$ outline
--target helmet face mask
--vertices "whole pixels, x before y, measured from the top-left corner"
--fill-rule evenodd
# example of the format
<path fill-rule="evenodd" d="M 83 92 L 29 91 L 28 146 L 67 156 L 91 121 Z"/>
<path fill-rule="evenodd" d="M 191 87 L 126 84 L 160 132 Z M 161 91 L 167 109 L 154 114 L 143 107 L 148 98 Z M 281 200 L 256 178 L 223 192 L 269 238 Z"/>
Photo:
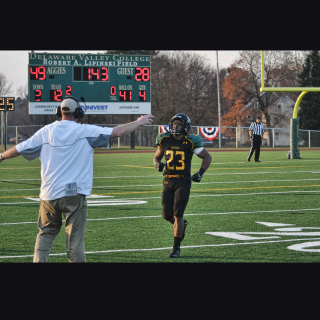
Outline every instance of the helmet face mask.
<path fill-rule="evenodd" d="M 191 122 L 188 116 L 184 115 L 186 114 L 179 113 L 172 117 L 170 121 L 170 133 L 173 134 L 178 135 L 182 133 L 187 134 L 190 129 L 191 125 Z M 182 121 L 183 124 L 181 129 L 175 128 L 174 130 L 173 128 L 173 124 L 175 120 L 179 120 Z"/>

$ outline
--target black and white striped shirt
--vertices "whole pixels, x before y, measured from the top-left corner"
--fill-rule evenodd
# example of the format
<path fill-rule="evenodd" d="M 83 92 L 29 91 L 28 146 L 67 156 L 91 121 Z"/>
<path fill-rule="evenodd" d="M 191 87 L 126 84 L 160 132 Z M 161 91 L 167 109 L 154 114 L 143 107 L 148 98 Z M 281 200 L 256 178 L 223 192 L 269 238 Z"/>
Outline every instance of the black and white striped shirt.
<path fill-rule="evenodd" d="M 262 123 L 252 122 L 254 123 L 251 123 L 249 130 L 251 130 L 253 135 L 257 135 L 261 136 L 265 131 L 264 127 Z"/>

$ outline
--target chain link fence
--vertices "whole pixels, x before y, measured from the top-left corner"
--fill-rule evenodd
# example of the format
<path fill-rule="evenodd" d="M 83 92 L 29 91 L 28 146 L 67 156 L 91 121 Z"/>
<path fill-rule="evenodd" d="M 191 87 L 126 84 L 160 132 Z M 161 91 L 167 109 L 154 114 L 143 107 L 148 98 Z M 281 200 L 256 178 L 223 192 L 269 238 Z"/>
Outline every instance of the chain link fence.
<path fill-rule="evenodd" d="M 156 125 L 149 125 L 147 126 L 143 126 L 134 131 L 134 134 L 128 134 L 118 138 L 110 140 L 109 148 L 114 148 L 138 146 L 145 147 L 155 147 L 155 142 L 157 134 L 160 133 L 160 126 Z M 221 127 L 221 148 L 235 148 L 250 147 L 251 145 L 249 138 L 249 127 Z M 290 129 L 278 128 L 270 128 L 264 133 L 262 141 L 262 147 L 290 147 Z M 32 126 L 7 126 L 7 148 L 8 148 L 25 140 L 32 136 L 38 130 L 44 126 L 42 125 L 36 125 Z M 300 147 L 320 147 L 320 131 L 312 130 L 303 130 L 299 129 L 300 143 Z M 213 140 L 208 140 L 203 137 L 203 143 L 205 147 L 219 148 L 219 135 Z M 0 146 L 0 150 L 4 151 L 5 137 L 4 127 L 0 127 L 1 136 Z M 192 126 L 189 133 L 201 135 L 197 126 Z M 109 127 L 113 127 L 118 125 L 112 124 L 98 124 L 98 126 Z M 132 139 L 134 136 L 134 143 Z"/>

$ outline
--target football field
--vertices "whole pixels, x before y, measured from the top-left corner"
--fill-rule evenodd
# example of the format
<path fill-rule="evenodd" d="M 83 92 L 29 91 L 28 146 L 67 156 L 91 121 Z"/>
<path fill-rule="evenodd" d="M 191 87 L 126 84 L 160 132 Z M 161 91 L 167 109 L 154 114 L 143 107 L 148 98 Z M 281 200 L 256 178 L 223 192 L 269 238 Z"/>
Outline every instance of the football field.
<path fill-rule="evenodd" d="M 85 235 L 85 250 L 88 263 L 221 263 L 295 263 L 320 262 L 320 166 L 320 151 L 301 151 L 302 159 L 287 160 L 286 155 L 287 151 L 267 151 L 262 149 L 260 157 L 261 163 L 245 162 L 249 150 L 233 152 L 210 152 L 213 161 L 200 183 L 193 183 L 189 202 L 185 214 L 188 225 L 185 238 L 181 245 L 181 256 L 177 259 L 168 258 L 173 242 L 173 226 L 162 218 L 161 196 L 163 176 L 153 167 L 154 148 L 152 153 L 116 153 L 108 152 L 94 155 L 94 174 L 92 195 L 88 197 L 88 216 Z M 40 163 L 38 159 L 30 162 L 21 157 L 1 162 L 0 167 L 0 263 L 32 263 L 35 242 L 38 231 L 37 222 L 39 207 Z M 64 225 L 55 241 L 48 262 L 68 262 L 65 245 Z M 192 173 L 197 173 L 202 160 L 194 156 L 192 164 Z"/>

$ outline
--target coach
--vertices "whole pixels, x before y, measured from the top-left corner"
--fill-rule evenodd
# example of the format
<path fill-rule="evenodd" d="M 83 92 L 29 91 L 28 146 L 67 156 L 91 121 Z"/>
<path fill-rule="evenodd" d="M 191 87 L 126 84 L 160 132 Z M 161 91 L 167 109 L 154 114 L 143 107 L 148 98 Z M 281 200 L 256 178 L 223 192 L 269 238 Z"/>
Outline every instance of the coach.
<path fill-rule="evenodd" d="M 57 114 L 63 117 L 61 121 L 57 121 L 42 128 L 27 140 L 0 154 L 0 162 L 7 159 L 16 157 L 20 155 L 30 161 L 38 157 L 41 162 L 41 174 L 40 207 L 38 221 L 39 232 L 36 241 L 33 262 L 48 262 L 50 252 L 54 241 L 62 226 L 62 212 L 65 218 L 66 245 L 69 262 L 86 262 L 84 243 L 84 237 L 87 214 L 87 205 L 86 196 L 91 194 L 93 178 L 93 158 L 94 148 L 101 147 L 108 147 L 109 140 L 129 133 L 141 126 L 153 123 L 151 114 L 139 117 L 136 121 L 112 128 L 89 125 L 82 125 L 77 122 L 85 115 L 77 99 L 70 97 L 62 101 Z"/>
<path fill-rule="evenodd" d="M 260 148 L 262 141 L 262 136 L 265 131 L 263 124 L 261 122 L 261 118 L 257 117 L 255 122 L 251 123 L 249 130 L 249 134 L 251 143 L 251 148 L 248 155 L 247 160 L 249 163 L 254 151 L 255 153 L 255 162 L 262 162 L 260 161 L 259 160 L 260 152 Z"/>

